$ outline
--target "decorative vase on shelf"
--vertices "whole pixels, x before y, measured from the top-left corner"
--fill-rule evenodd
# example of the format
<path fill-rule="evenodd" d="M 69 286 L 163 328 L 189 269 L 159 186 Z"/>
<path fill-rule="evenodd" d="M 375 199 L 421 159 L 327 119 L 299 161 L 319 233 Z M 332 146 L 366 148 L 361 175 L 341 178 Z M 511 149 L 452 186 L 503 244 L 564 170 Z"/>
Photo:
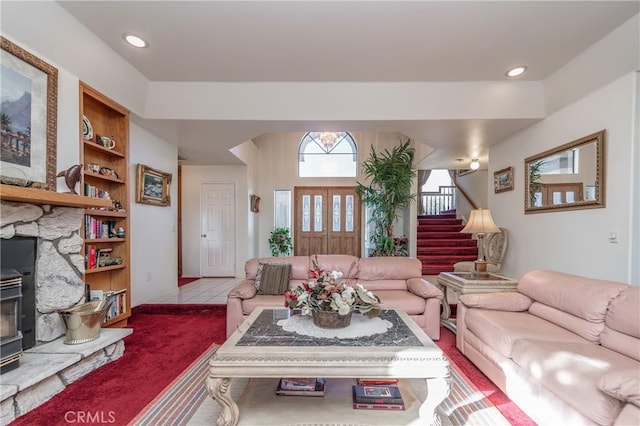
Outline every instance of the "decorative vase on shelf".
<path fill-rule="evenodd" d="M 340 328 L 344 328 L 350 325 L 352 315 L 352 311 L 345 315 L 341 315 L 336 311 L 312 311 L 312 316 L 314 325 L 321 328 L 333 329 Z"/>

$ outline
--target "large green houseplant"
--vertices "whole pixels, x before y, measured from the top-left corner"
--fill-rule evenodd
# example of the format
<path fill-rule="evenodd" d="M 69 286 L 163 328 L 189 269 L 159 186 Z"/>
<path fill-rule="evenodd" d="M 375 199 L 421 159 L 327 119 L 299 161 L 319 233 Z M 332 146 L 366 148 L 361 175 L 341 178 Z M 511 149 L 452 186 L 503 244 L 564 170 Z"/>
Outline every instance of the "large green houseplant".
<path fill-rule="evenodd" d="M 536 193 L 541 189 L 542 185 L 540 181 L 542 174 L 541 170 L 544 165 L 545 161 L 543 160 L 539 160 L 529 165 L 529 207 L 535 207 L 536 201 Z"/>
<path fill-rule="evenodd" d="M 415 151 L 412 147 L 412 142 L 410 138 L 407 141 L 399 144 L 390 151 L 386 149 L 379 154 L 372 145 L 369 157 L 362 165 L 363 175 L 369 179 L 370 185 L 365 185 L 357 181 L 356 192 L 361 198 L 363 203 L 371 208 L 372 215 L 369 222 L 374 225 L 374 232 L 371 239 L 375 246 L 371 256 L 407 256 L 406 239 L 393 237 L 393 223 L 400 215 L 400 210 L 407 208 L 417 195 L 410 192 L 416 173 L 412 168 Z"/>
<path fill-rule="evenodd" d="M 272 256 L 276 257 L 280 255 L 288 256 L 292 250 L 292 241 L 289 230 L 288 228 L 276 227 L 271 233 L 268 241 L 270 248 Z"/>

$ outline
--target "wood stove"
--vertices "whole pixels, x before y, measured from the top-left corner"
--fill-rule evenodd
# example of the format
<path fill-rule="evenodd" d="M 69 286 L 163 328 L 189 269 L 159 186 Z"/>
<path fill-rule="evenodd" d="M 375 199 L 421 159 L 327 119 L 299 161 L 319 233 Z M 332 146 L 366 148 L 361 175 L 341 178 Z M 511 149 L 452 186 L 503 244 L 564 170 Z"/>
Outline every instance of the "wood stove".
<path fill-rule="evenodd" d="M 22 342 L 23 336 L 21 328 L 22 294 L 22 274 L 15 270 L 11 269 L 1 269 L 0 276 L 0 373 L 4 373 L 12 370 L 18 367 L 20 359 L 23 353 Z"/>

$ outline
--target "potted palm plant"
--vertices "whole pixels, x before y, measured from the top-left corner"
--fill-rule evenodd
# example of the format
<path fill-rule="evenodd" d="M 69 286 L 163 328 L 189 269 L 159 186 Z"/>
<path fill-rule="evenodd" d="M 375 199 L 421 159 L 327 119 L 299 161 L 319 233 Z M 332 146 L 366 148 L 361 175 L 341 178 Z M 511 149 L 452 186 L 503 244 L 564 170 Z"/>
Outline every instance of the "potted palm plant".
<path fill-rule="evenodd" d="M 536 201 L 536 194 L 540 189 L 542 185 L 540 181 L 542 174 L 541 170 L 544 165 L 545 161 L 543 160 L 539 160 L 529 165 L 529 207 L 535 207 Z"/>
<path fill-rule="evenodd" d="M 386 149 L 379 154 L 372 145 L 369 157 L 362 165 L 364 176 L 369 179 L 370 185 L 365 185 L 357 181 L 356 192 L 360 197 L 363 203 L 371 208 L 372 214 L 370 221 L 374 226 L 374 232 L 371 240 L 376 246 L 370 256 L 407 256 L 406 239 L 393 237 L 393 223 L 400 215 L 400 210 L 407 208 L 417 195 L 410 192 L 416 173 L 412 168 L 415 151 L 412 147 L 412 142 L 410 138 L 407 141 L 396 146 L 390 151 Z M 405 243 L 401 247 L 401 242 Z"/>

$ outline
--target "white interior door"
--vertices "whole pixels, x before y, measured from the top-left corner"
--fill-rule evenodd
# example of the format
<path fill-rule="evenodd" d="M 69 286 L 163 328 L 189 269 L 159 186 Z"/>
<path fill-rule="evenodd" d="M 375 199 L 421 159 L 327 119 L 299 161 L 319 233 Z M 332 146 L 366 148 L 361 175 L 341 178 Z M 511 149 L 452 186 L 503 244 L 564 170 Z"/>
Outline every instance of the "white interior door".
<path fill-rule="evenodd" d="M 204 277 L 231 277 L 235 275 L 235 189 L 234 184 L 201 184 L 201 225 L 200 274 Z"/>

